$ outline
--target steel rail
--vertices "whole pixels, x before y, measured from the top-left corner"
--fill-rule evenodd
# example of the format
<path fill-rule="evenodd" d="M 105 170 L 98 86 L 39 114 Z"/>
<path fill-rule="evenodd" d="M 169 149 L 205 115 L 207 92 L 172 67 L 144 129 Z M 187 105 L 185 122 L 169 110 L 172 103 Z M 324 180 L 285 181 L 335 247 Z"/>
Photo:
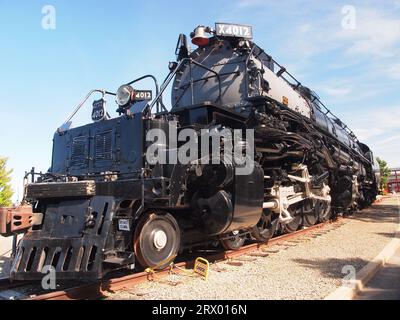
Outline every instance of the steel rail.
<path fill-rule="evenodd" d="M 34 282 L 30 281 L 11 281 L 10 278 L 6 277 L 8 278 L 0 278 L 0 291 L 3 291 L 20 287 L 28 285 L 30 285 Z"/>
<path fill-rule="evenodd" d="M 5 290 L 9 289 L 12 285 L 12 283 L 9 278 L 0 278 L 0 290 Z"/>

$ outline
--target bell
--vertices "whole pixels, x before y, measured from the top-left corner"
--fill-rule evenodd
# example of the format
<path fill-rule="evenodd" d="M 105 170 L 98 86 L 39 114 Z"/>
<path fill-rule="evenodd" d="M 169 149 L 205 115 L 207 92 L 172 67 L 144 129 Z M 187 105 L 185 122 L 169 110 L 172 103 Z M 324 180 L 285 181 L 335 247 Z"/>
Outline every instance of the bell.
<path fill-rule="evenodd" d="M 209 44 L 209 39 L 206 35 L 206 28 L 203 26 L 198 26 L 191 35 L 192 39 L 192 43 L 198 46 L 205 46 Z"/>

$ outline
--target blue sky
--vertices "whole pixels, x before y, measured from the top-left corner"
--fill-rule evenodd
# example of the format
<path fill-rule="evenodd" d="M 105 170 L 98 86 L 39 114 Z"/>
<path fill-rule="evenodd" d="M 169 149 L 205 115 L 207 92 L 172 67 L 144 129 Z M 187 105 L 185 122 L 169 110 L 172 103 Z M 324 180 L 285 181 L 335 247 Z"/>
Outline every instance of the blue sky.
<path fill-rule="evenodd" d="M 391 166 L 400 166 L 400 0 L 372 1 L 274 1 L 270 0 L 158 1 L 34 1 L 0 0 L 0 38 L 2 42 L 0 53 L 0 155 L 9 156 L 9 166 L 14 169 L 13 186 L 20 198 L 23 172 L 33 166 L 45 172 L 50 166 L 52 137 L 55 130 L 91 88 L 103 88 L 115 91 L 119 85 L 144 74 L 153 73 L 161 81 L 166 75 L 168 61 L 173 60 L 177 37 L 180 32 L 188 34 L 199 24 L 213 26 L 216 21 L 248 24 L 253 26 L 255 41 L 282 64 L 304 84 L 314 89 L 328 106 L 353 129 L 359 138 L 371 146 L 377 155 L 387 160 Z M 56 30 L 42 29 L 42 7 L 51 4 L 56 10 Z M 354 10 L 355 24 L 353 29 L 343 28 L 342 23 L 348 12 L 342 8 L 350 5 Z M 79 115 L 79 121 L 91 121 L 88 112 Z M 114 102 L 109 98 L 110 111 L 114 109 Z M 150 87 L 152 83 L 143 83 L 144 87 Z"/>

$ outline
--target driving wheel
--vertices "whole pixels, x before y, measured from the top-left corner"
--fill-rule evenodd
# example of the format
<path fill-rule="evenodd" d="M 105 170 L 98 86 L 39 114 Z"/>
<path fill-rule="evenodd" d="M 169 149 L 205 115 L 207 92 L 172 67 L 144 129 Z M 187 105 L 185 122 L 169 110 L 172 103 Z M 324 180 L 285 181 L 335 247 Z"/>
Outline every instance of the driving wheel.
<path fill-rule="evenodd" d="M 302 208 L 303 212 L 303 223 L 305 227 L 309 227 L 314 225 L 317 223 L 319 215 L 321 209 L 320 202 L 312 199 L 308 199 L 306 200 L 305 200 Z"/>
<path fill-rule="evenodd" d="M 300 206 L 299 208 L 296 204 L 291 206 L 288 209 L 289 212 L 293 218 L 293 220 L 288 223 L 283 225 L 283 231 L 289 233 L 290 233 L 294 232 L 298 230 L 301 224 L 302 220 L 302 214 L 301 216 L 302 210 Z"/>
<path fill-rule="evenodd" d="M 261 242 L 266 242 L 272 238 L 277 228 L 278 222 L 279 221 L 277 216 L 273 213 L 269 212 L 263 212 L 259 222 L 258 223 L 253 229 L 251 235 L 257 240 Z"/>
<path fill-rule="evenodd" d="M 221 243 L 223 247 L 227 250 L 239 250 L 243 245 L 245 241 L 245 237 L 246 236 L 237 234 L 238 235 L 232 235 L 234 236 L 225 239 L 221 239 Z"/>
<path fill-rule="evenodd" d="M 329 203 L 325 201 L 318 200 L 316 206 L 319 207 L 319 222 L 324 222 L 328 221 L 331 217 L 332 213 L 331 207 Z"/>

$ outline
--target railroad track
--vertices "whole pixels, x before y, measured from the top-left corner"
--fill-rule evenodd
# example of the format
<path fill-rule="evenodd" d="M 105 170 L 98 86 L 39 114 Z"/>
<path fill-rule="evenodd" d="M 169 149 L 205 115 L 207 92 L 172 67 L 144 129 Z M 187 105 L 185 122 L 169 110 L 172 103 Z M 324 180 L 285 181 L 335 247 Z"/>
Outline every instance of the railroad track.
<path fill-rule="evenodd" d="M 9 289 L 12 285 L 12 284 L 8 278 L 0 278 L 0 290 L 4 290 Z"/>
<path fill-rule="evenodd" d="M 147 281 L 151 275 L 147 272 L 136 273 L 89 283 L 57 291 L 37 295 L 31 294 L 23 299 L 30 300 L 74 300 L 89 299 L 91 300 L 104 298 L 107 292 L 113 292 L 129 288 L 143 282 Z M 343 217 L 336 220 L 318 224 L 292 233 L 286 234 L 273 238 L 266 243 L 252 243 L 247 245 L 236 251 L 225 251 L 209 254 L 202 256 L 210 262 L 231 261 L 245 255 L 264 256 L 270 246 L 281 245 L 288 247 L 295 246 L 303 241 L 292 241 L 289 245 L 289 241 L 304 236 L 316 237 L 339 227 L 343 224 Z M 174 267 L 155 272 L 158 277 L 168 275 L 172 270 L 179 273 L 181 268 L 191 268 L 194 264 L 194 258 L 186 261 L 174 264 Z M 0 279 L 0 293 L 5 290 L 15 289 L 28 284 L 25 282 L 11 283 L 8 279 Z"/>
<path fill-rule="evenodd" d="M 19 287 L 29 285 L 33 283 L 31 281 L 27 282 L 29 281 L 20 282 L 22 281 L 16 282 L 11 282 L 9 278 L 0 278 L 0 292 L 6 290 L 14 289 Z"/>

